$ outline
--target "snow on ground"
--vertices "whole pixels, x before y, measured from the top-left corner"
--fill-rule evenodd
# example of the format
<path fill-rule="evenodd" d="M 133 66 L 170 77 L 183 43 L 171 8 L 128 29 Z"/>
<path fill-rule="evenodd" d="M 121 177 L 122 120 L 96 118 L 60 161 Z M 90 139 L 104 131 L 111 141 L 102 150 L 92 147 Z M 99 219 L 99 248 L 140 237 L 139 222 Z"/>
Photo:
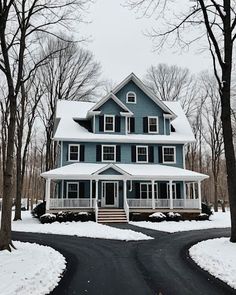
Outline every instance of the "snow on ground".
<path fill-rule="evenodd" d="M 137 222 L 130 222 L 130 224 L 141 227 L 149 229 L 163 231 L 171 233 L 183 231 L 196 230 L 215 228 L 224 228 L 229 227 L 231 226 L 230 221 L 230 212 L 226 212 L 224 213 L 220 212 L 216 212 L 211 216 L 209 222 L 208 220 L 204 221 L 182 221 L 176 222 L 172 221 L 154 222 L 143 221 Z"/>
<path fill-rule="evenodd" d="M 42 295 L 47 294 L 53 290 L 58 284 L 61 275 L 66 266 L 65 258 L 61 254 L 50 247 L 29 243 L 25 243 L 14 241 L 13 244 L 18 249 L 11 252 L 5 250 L 0 252 L 0 278 L 1 294 L 8 295 L 23 295 L 27 294 Z"/>
<path fill-rule="evenodd" d="M 235 256 L 236 250 L 236 244 L 229 241 L 229 238 L 219 238 L 217 239 L 213 239 L 204 241 L 197 244 L 189 249 L 190 255 L 195 262 L 202 268 L 217 278 L 223 281 L 236 290 L 236 254 Z"/>
<path fill-rule="evenodd" d="M 32 218 L 31 214 L 27 211 L 22 211 L 22 221 L 12 221 L 12 230 L 17 231 L 43 233 L 70 235 L 81 237 L 97 238 L 108 239 L 123 240 L 127 241 L 136 240 L 148 240 L 152 238 L 144 234 L 130 230 L 120 229 L 90 221 L 88 222 L 62 222 L 64 223 L 55 222 L 51 224 L 41 224 L 36 218 Z"/>

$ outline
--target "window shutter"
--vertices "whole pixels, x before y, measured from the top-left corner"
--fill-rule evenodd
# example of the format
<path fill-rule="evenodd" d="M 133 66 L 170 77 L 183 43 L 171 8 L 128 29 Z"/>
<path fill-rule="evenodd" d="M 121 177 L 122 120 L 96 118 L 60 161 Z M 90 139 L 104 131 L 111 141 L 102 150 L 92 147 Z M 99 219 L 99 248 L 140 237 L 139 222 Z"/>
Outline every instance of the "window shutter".
<path fill-rule="evenodd" d="M 85 191 L 84 186 L 85 188 L 85 183 L 83 182 L 79 182 L 79 198 L 81 198 L 85 197 Z"/>
<path fill-rule="evenodd" d="M 120 120 L 120 116 L 115 116 L 115 132 L 120 132 L 120 124 L 121 124 Z"/>
<path fill-rule="evenodd" d="M 66 160 L 69 161 L 69 156 L 70 150 L 69 145 L 68 143 L 67 148 Z"/>
<path fill-rule="evenodd" d="M 176 195 L 177 199 L 180 199 L 181 198 L 181 194 L 180 183 L 176 183 Z"/>
<path fill-rule="evenodd" d="M 135 118 L 134 117 L 130 117 L 130 131 L 131 133 L 135 132 Z"/>
<path fill-rule="evenodd" d="M 119 162 L 121 161 L 121 149 L 120 145 L 117 145 L 116 148 L 116 161 Z"/>
<path fill-rule="evenodd" d="M 140 183 L 135 183 L 135 193 L 137 198 L 140 198 Z"/>
<path fill-rule="evenodd" d="M 151 163 L 155 162 L 154 161 L 154 147 L 153 146 L 149 146 L 148 149 L 148 161 Z"/>
<path fill-rule="evenodd" d="M 132 162 L 136 162 L 136 147 L 137 146 L 133 145 L 131 147 L 131 160 Z"/>
<path fill-rule="evenodd" d="M 92 197 L 95 198 L 96 194 L 96 184 L 93 180 L 92 185 Z"/>
<path fill-rule="evenodd" d="M 159 163 L 163 163 L 163 157 L 162 150 L 162 146 L 159 146 L 158 149 Z"/>
<path fill-rule="evenodd" d="M 80 162 L 84 162 L 84 152 L 85 146 L 84 145 L 80 145 Z"/>
<path fill-rule="evenodd" d="M 102 115 L 103 116 L 99 116 L 99 131 L 103 132 L 104 130 L 104 116 Z"/>
<path fill-rule="evenodd" d="M 96 145 L 96 161 L 100 162 L 101 160 L 101 145 Z"/>
<path fill-rule="evenodd" d="M 166 199 L 167 197 L 167 183 L 160 183 L 160 187 L 159 185 L 160 189 L 160 193 L 159 198 L 162 199 Z"/>
<path fill-rule="evenodd" d="M 148 118 L 147 117 L 143 117 L 143 131 L 144 133 L 148 133 Z"/>

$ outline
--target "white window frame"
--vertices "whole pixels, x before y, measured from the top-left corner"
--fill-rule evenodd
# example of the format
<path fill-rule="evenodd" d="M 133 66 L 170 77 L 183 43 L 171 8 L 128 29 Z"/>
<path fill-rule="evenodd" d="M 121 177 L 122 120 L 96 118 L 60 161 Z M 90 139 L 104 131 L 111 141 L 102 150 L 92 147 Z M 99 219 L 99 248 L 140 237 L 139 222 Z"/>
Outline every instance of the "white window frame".
<path fill-rule="evenodd" d="M 116 145 L 102 145 L 102 162 L 116 162 Z M 104 160 L 104 147 L 114 147 L 114 160 Z"/>
<path fill-rule="evenodd" d="M 68 149 L 68 161 L 73 162 L 79 162 L 80 160 L 80 144 L 69 144 Z M 70 157 L 71 151 L 70 150 L 72 146 L 74 146 L 78 147 L 78 156 L 77 160 L 72 160 Z"/>
<path fill-rule="evenodd" d="M 68 189 L 70 184 L 76 184 L 77 186 L 77 198 L 79 198 L 79 182 L 67 182 L 66 191 L 66 198 L 69 199 L 76 199 L 74 198 L 69 198 L 68 193 L 69 193 Z"/>
<path fill-rule="evenodd" d="M 130 92 L 127 92 L 126 97 L 126 103 L 132 104 L 136 104 L 136 93 L 132 91 L 128 91 Z M 129 94 L 135 95 L 134 96 L 135 99 L 134 102 L 132 102 L 128 100 Z"/>
<path fill-rule="evenodd" d="M 157 116 L 149 116 L 148 119 L 148 133 L 156 133 L 154 134 L 159 133 L 159 117 Z M 156 129 L 158 130 L 154 131 L 151 131 L 150 128 L 150 119 L 156 119 Z"/>
<path fill-rule="evenodd" d="M 172 183 L 172 193 L 173 199 L 177 199 L 177 192 L 176 183 Z M 167 183 L 167 198 L 170 199 L 170 190 L 169 183 Z"/>
<path fill-rule="evenodd" d="M 104 132 L 115 132 L 115 115 L 104 115 Z M 113 125 L 112 123 L 113 127 L 112 130 L 107 130 L 106 127 L 106 118 L 110 118 L 108 117 L 113 118 Z"/>
<path fill-rule="evenodd" d="M 127 117 L 127 133 L 130 133 L 130 118 L 132 117 Z"/>
<path fill-rule="evenodd" d="M 142 185 L 146 185 L 146 188 L 148 193 L 147 197 L 148 195 L 147 199 L 153 199 L 152 198 L 152 183 L 148 182 L 140 182 L 140 199 L 144 199 L 142 197 L 142 188 L 141 190 Z M 154 186 L 154 198 L 157 199 L 158 199 L 158 183 L 155 183 Z M 149 192 L 151 192 L 151 197 L 149 198 Z M 156 196 L 155 197 L 155 193 L 156 191 Z M 150 187 L 150 191 L 149 189 Z M 155 189 L 156 187 L 156 190 Z"/>
<path fill-rule="evenodd" d="M 174 146 L 162 146 L 162 155 L 163 163 L 170 164 L 176 164 L 176 147 Z M 173 148 L 174 152 L 174 161 L 165 161 L 164 156 L 164 149 L 167 148 Z"/>
<path fill-rule="evenodd" d="M 148 146 L 139 145 L 137 146 L 136 147 L 136 163 L 148 163 L 149 159 L 148 148 Z M 138 148 L 145 148 L 146 149 L 146 153 L 147 157 L 146 156 L 146 161 L 138 161 Z"/>

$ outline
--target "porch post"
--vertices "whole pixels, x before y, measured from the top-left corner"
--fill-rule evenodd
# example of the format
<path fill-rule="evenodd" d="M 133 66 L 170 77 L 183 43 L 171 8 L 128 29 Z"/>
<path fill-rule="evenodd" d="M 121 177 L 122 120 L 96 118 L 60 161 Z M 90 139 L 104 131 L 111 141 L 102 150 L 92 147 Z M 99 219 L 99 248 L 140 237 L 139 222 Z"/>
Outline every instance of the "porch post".
<path fill-rule="evenodd" d="M 123 200 L 124 198 L 123 202 L 125 202 L 126 199 L 127 201 L 127 181 L 125 180 L 123 180 Z"/>
<path fill-rule="evenodd" d="M 95 185 L 96 189 L 95 196 L 97 202 L 98 198 L 98 180 L 96 180 L 96 187 Z"/>
<path fill-rule="evenodd" d="M 192 183 L 193 191 L 193 199 L 196 199 L 196 193 L 195 186 L 195 182 Z"/>
<path fill-rule="evenodd" d="M 93 206 L 92 201 L 92 180 L 90 180 L 90 208 L 94 207 Z"/>
<path fill-rule="evenodd" d="M 50 206 L 50 189 L 51 179 L 47 178 L 46 180 L 45 195 L 46 206 L 46 210 L 49 210 Z"/>
<path fill-rule="evenodd" d="M 183 187 L 184 201 L 184 208 L 186 208 L 186 183 L 187 182 L 183 181 Z"/>
<path fill-rule="evenodd" d="M 201 181 L 198 181 L 198 193 L 199 205 L 199 209 L 201 209 Z"/>
<path fill-rule="evenodd" d="M 173 194 L 172 183 L 173 183 L 171 179 L 169 182 L 169 187 L 170 201 L 170 209 L 173 209 Z"/>
<path fill-rule="evenodd" d="M 155 209 L 155 197 L 154 184 L 154 180 L 152 180 L 152 209 Z"/>

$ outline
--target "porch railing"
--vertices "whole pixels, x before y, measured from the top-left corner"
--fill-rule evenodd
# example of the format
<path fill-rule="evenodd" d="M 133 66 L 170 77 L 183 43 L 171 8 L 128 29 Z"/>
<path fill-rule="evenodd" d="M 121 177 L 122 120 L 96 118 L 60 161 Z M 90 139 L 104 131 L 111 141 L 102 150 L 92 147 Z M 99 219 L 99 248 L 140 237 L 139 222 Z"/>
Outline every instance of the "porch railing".
<path fill-rule="evenodd" d="M 95 199 L 92 199 L 92 207 L 91 206 L 90 202 L 90 198 L 82 198 L 78 199 L 50 199 L 50 209 L 56 208 L 93 208 L 94 206 Z"/>
<path fill-rule="evenodd" d="M 173 209 L 180 208 L 196 209 L 199 208 L 199 200 L 197 199 L 173 199 Z M 152 208 L 152 199 L 127 199 L 127 202 L 130 208 Z M 170 199 L 155 199 L 155 208 L 170 208 Z"/>

